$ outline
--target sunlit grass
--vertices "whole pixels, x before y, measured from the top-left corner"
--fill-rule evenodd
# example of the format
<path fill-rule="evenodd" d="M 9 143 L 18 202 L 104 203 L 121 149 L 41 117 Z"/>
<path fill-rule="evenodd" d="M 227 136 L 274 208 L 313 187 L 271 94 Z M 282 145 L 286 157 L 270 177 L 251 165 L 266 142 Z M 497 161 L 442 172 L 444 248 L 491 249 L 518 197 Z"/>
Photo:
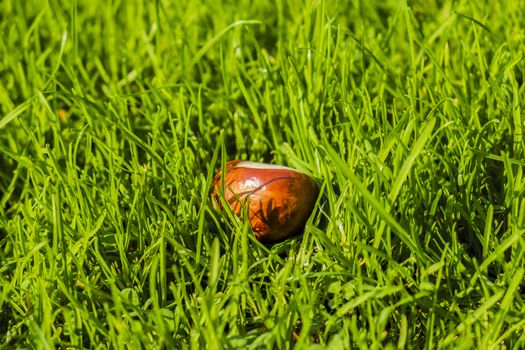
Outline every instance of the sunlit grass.
<path fill-rule="evenodd" d="M 0 342 L 7 347 L 68 348 L 307 348 L 316 344 L 330 348 L 520 348 L 525 346 L 525 178 L 524 4 L 519 1 L 365 2 L 277 0 L 273 2 L 228 1 L 2 1 L 0 7 Z M 246 159 L 293 166 L 314 176 L 322 192 L 303 234 L 273 245 L 263 245 L 253 238 L 247 223 L 214 208 L 210 197 L 213 174 L 229 159 Z"/>

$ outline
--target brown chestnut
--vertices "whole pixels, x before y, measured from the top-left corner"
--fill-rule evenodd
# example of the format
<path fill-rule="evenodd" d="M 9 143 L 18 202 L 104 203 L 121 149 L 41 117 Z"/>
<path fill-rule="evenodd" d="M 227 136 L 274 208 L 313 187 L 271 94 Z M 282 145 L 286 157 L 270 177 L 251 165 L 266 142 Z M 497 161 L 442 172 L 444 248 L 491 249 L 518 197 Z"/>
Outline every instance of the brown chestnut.
<path fill-rule="evenodd" d="M 248 206 L 248 214 L 251 227 L 257 239 L 263 242 L 273 242 L 282 240 L 301 231 L 304 227 L 313 209 L 318 193 L 317 185 L 309 176 L 293 168 L 282 166 L 238 160 L 226 162 L 224 180 L 224 196 L 235 214 L 240 215 L 244 204 Z M 213 196 L 217 197 L 218 190 L 221 186 L 221 170 L 214 177 Z"/>

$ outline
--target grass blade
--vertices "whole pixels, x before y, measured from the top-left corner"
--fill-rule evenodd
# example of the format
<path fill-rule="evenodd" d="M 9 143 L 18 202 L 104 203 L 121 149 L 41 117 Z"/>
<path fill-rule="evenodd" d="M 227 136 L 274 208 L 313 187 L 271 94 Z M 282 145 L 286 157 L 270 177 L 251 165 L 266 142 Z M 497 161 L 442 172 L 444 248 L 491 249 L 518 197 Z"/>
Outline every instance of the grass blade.
<path fill-rule="evenodd" d="M 377 213 L 409 249 L 416 256 L 418 260 L 425 264 L 430 260 L 429 256 L 425 253 L 419 245 L 408 233 L 388 212 L 384 205 L 370 193 L 354 174 L 349 167 L 339 156 L 331 146 L 325 145 L 327 152 L 338 171 L 341 171 L 344 176 L 348 179 L 364 198 L 374 209 Z"/>

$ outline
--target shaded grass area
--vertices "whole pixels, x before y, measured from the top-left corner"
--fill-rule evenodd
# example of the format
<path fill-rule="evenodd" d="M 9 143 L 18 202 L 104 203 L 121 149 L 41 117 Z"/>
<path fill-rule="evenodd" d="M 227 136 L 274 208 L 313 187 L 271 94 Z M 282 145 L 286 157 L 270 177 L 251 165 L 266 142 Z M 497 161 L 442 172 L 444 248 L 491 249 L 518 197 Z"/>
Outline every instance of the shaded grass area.
<path fill-rule="evenodd" d="M 525 342 L 525 272 L 524 85 L 525 4 L 515 0 L 477 4 L 465 1 L 367 2 L 276 0 L 265 4 L 246 1 L 70 1 L 5 1 L 0 2 L 0 340 L 6 346 L 68 347 L 237 348 L 304 348 L 317 344 L 333 348 L 376 348 L 523 347 Z M 213 209 L 210 193 L 213 174 L 226 160 L 239 158 L 293 166 L 314 176 L 322 192 L 303 235 L 269 246 L 256 242 L 244 221 Z"/>

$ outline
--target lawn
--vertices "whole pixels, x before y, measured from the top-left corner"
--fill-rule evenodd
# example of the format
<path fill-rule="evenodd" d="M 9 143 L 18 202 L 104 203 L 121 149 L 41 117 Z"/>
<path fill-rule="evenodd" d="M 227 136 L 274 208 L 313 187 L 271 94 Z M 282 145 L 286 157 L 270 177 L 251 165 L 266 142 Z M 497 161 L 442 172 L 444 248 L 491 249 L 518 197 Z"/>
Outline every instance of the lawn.
<path fill-rule="evenodd" d="M 237 0 L 113 0 L 0 0 L 0 348 L 296 349 L 525 348 L 525 2 L 517 0 L 481 1 L 457 0 L 401 1 L 285 0 L 259 1 Z M 292 166 L 314 177 L 321 191 L 303 233 L 275 244 L 263 244 L 255 239 L 247 221 L 215 208 L 211 194 L 214 173 L 232 158 Z"/>

